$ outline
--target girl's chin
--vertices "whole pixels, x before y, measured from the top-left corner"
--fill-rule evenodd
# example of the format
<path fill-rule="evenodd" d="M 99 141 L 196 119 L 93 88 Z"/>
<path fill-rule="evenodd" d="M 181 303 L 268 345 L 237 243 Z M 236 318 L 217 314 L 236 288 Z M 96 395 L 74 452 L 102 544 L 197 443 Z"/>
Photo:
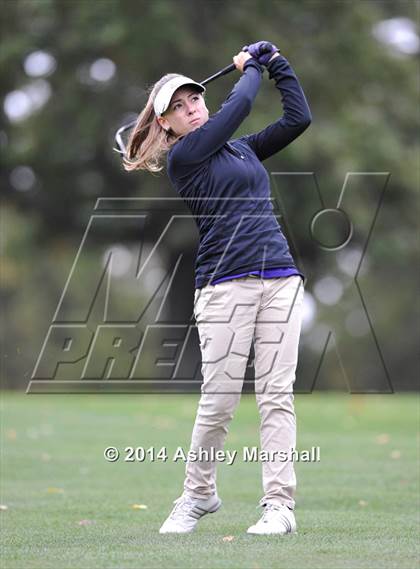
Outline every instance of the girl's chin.
<path fill-rule="evenodd" d="M 188 130 L 185 131 L 183 135 L 184 136 L 189 133 L 192 132 L 201 126 L 202 126 L 201 121 L 196 121 L 195 123 L 188 125 Z"/>

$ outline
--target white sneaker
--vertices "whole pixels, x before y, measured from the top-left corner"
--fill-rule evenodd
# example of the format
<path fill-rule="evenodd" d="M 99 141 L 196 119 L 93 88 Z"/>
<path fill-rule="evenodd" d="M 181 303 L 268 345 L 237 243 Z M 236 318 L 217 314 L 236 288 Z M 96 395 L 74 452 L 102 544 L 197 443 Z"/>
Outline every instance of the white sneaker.
<path fill-rule="evenodd" d="M 158 533 L 188 533 L 193 531 L 199 519 L 208 513 L 214 513 L 219 509 L 222 503 L 221 499 L 215 494 L 204 500 L 198 499 L 184 494 L 173 502 L 176 504 L 172 511 L 161 527 Z"/>
<path fill-rule="evenodd" d="M 296 523 L 294 513 L 287 507 L 283 505 L 279 506 L 271 503 L 267 503 L 264 508 L 263 515 L 257 523 L 248 528 L 247 533 L 252 534 L 284 534 L 296 532 Z"/>

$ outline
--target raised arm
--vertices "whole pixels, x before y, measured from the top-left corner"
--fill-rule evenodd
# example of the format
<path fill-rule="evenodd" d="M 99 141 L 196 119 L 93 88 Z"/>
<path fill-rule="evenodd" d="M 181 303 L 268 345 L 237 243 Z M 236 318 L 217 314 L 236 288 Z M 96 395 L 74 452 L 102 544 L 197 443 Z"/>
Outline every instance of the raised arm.
<path fill-rule="evenodd" d="M 293 70 L 286 58 L 280 54 L 275 54 L 267 66 L 270 79 L 274 79 L 276 88 L 280 91 L 283 108 L 283 116 L 260 132 L 242 137 L 241 139 L 248 143 L 261 161 L 266 159 L 279 151 L 289 144 L 307 129 L 312 119 L 311 113 L 303 91 Z"/>
<path fill-rule="evenodd" d="M 255 59 L 249 58 L 243 66 L 243 73 L 228 96 L 218 112 L 211 116 L 205 124 L 191 132 L 176 143 L 171 154 L 172 167 L 182 170 L 186 167 L 199 164 L 207 159 L 228 141 L 249 113 L 261 83 L 263 68 Z"/>

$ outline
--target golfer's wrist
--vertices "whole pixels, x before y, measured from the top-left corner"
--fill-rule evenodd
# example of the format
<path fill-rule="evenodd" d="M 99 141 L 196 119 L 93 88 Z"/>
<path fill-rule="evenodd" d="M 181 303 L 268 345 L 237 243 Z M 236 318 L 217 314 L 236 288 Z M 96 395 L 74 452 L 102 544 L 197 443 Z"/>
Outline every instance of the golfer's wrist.
<path fill-rule="evenodd" d="M 256 68 L 257 69 L 262 73 L 263 73 L 264 69 L 262 65 L 259 64 L 257 60 L 253 58 L 249 58 L 244 64 L 243 69 L 243 71 L 245 71 L 247 67 L 251 66 Z"/>
<path fill-rule="evenodd" d="M 274 74 L 278 68 L 282 67 L 282 62 L 286 61 L 284 57 L 281 53 L 277 52 L 271 58 L 266 67 L 269 74 L 269 78 L 272 79 Z"/>

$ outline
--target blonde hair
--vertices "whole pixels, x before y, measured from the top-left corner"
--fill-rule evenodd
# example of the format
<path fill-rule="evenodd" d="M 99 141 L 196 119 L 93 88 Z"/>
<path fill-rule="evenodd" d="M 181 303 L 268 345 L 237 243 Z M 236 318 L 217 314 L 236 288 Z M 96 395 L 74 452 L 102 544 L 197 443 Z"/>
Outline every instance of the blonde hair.
<path fill-rule="evenodd" d="M 154 101 L 157 94 L 163 85 L 168 81 L 179 75 L 175 73 L 171 73 L 165 75 L 150 88 L 148 89 L 149 95 L 148 100 L 144 108 L 139 115 L 136 123 L 131 133 L 128 141 L 126 154 L 123 158 L 123 166 L 126 171 L 139 170 L 145 170 L 151 172 L 160 172 L 163 168 L 162 159 L 172 146 L 179 140 L 180 136 L 176 136 L 170 128 L 167 132 L 157 121 L 153 106 Z"/>

